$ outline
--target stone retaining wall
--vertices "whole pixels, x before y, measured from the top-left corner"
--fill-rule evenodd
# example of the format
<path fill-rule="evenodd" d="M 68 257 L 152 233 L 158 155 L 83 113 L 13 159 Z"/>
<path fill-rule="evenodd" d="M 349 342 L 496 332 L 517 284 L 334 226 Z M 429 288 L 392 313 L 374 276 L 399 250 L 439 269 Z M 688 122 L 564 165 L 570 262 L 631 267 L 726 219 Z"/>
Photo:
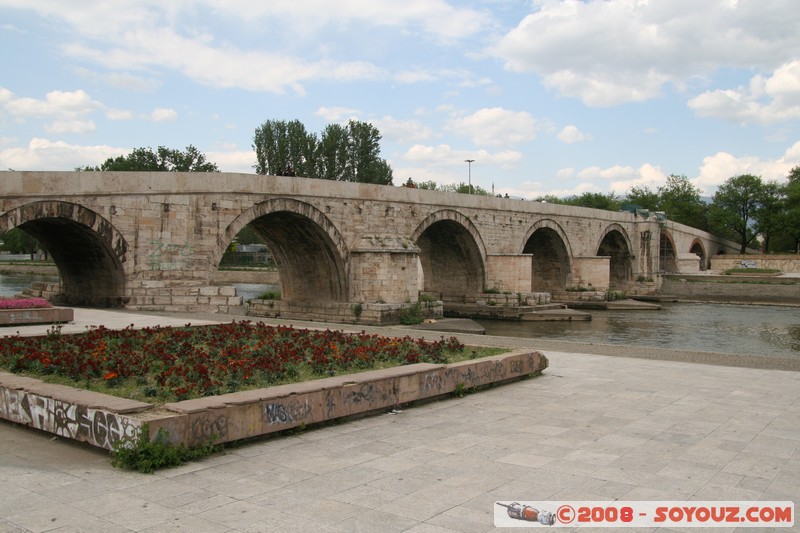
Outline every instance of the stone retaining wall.
<path fill-rule="evenodd" d="M 730 269 L 752 268 L 765 269 L 776 269 L 784 273 L 800 273 L 800 255 L 796 254 L 788 255 L 772 255 L 750 254 L 740 255 L 724 254 L 711 257 L 711 269 L 716 272 L 723 272 Z"/>
<path fill-rule="evenodd" d="M 548 365 L 548 359 L 540 352 L 520 351 L 447 365 L 423 363 L 299 383 L 170 403 L 158 410 L 149 404 L 42 382 L 41 380 L 0 372 L 0 417 L 58 435 L 110 450 L 118 441 L 138 437 L 144 424 L 148 424 L 151 438 L 162 428 L 174 444 L 196 445 L 213 439 L 215 443 L 230 442 L 349 416 L 389 409 L 415 401 L 429 399 L 487 385 L 506 382 L 541 373 Z"/>
<path fill-rule="evenodd" d="M 800 304 L 800 283 L 793 283 L 789 280 L 782 280 L 774 278 L 736 278 L 729 276 L 717 276 L 718 281 L 702 276 L 693 278 L 677 276 L 665 276 L 659 294 L 661 296 L 688 300 L 714 302 L 745 303 Z"/>

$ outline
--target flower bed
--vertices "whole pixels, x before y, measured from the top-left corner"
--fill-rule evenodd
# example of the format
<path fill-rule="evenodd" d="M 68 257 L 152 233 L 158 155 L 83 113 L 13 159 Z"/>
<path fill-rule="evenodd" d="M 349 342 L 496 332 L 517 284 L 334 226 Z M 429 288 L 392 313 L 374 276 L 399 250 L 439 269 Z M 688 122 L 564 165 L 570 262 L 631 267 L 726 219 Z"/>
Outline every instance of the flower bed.
<path fill-rule="evenodd" d="M 48 301 L 42 298 L 34 297 L 15 298 L 0 297 L 0 326 L 60 323 L 72 321 L 75 313 L 69 308 L 56 308 Z"/>
<path fill-rule="evenodd" d="M 113 331 L 100 326 L 78 335 L 62 335 L 56 332 L 44 337 L 10 337 L 0 340 L 0 367 L 12 372 L 36 375 L 58 375 L 68 379 L 72 385 L 149 402 L 168 402 L 215 395 L 295 381 L 302 381 L 378 368 L 423 362 L 439 364 L 448 362 L 448 356 L 464 352 L 464 346 L 454 337 L 433 342 L 407 337 L 401 339 L 365 334 L 347 334 L 340 331 L 312 331 L 243 321 L 202 327 L 126 329 Z"/>
<path fill-rule="evenodd" d="M 0 297 L 0 310 L 13 310 L 37 308 L 51 308 L 52 304 L 48 301 L 42 298 L 34 297 L 27 298 L 9 297 Z"/>

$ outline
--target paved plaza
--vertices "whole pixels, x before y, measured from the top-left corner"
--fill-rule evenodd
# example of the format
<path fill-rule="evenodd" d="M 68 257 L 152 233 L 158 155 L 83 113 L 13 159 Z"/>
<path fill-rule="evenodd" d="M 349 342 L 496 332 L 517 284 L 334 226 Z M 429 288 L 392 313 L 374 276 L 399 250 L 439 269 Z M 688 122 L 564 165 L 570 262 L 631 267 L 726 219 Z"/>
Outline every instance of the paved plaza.
<path fill-rule="evenodd" d="M 2 421 L 0 430 L 0 532 L 47 531 L 72 532 L 188 531 L 193 532 L 351 531 L 476 532 L 493 531 L 494 502 L 513 500 L 799 500 L 800 491 L 800 372 L 693 363 L 674 358 L 667 351 L 659 360 L 657 349 L 586 346 L 588 352 L 607 351 L 615 355 L 581 353 L 580 344 L 569 351 L 529 339 L 464 336 L 467 342 L 523 346 L 544 351 L 551 363 L 544 375 L 459 398 L 453 398 L 238 446 L 201 461 L 147 475 L 112 468 L 108 454 Z M 129 323 L 197 324 L 214 318 L 148 317 L 127 313 L 79 312 L 75 326 L 86 327 L 81 321 L 103 320 L 108 327 L 123 327 Z M 382 332 L 405 335 L 409 331 L 391 328 Z"/>

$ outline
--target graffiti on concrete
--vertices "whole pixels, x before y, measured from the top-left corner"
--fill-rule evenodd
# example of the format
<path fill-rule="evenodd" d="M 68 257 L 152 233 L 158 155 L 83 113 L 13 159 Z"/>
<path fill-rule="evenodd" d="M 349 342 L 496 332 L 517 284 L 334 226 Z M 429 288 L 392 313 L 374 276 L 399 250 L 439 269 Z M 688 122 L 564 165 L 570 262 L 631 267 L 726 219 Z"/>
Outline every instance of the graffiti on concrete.
<path fill-rule="evenodd" d="M 0 417 L 61 436 L 81 441 L 107 449 L 112 449 L 118 441 L 132 439 L 139 435 L 141 426 L 138 421 L 112 412 L 96 409 L 22 391 L 0 388 Z"/>
<path fill-rule="evenodd" d="M 211 416 L 207 412 L 204 416 L 196 418 L 191 422 L 191 435 L 194 443 L 206 443 L 210 440 L 218 441 L 220 440 L 224 441 L 228 435 L 228 419 L 227 415 Z"/>
<path fill-rule="evenodd" d="M 300 401 L 293 399 L 283 403 L 265 403 L 264 414 L 266 420 L 269 425 L 281 424 L 302 423 L 311 416 L 312 408 L 308 400 Z"/>
<path fill-rule="evenodd" d="M 159 270 L 163 271 L 170 270 L 183 270 L 189 266 L 189 264 L 186 258 L 194 253 L 194 247 L 188 244 L 168 244 L 158 240 L 150 243 L 152 248 L 149 254 L 148 261 L 151 270 Z"/>

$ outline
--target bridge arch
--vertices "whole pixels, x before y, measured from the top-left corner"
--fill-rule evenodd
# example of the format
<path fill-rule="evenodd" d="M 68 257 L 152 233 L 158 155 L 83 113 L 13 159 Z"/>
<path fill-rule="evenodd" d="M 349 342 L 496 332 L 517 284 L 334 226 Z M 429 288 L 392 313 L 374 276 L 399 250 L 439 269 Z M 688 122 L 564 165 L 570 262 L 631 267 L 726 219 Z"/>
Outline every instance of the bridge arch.
<path fill-rule="evenodd" d="M 695 238 L 691 244 L 689 252 L 699 256 L 700 260 L 700 270 L 703 271 L 707 270 L 709 267 L 709 260 L 705 248 L 701 239 Z"/>
<path fill-rule="evenodd" d="M 531 290 L 535 292 L 543 292 L 566 289 L 570 284 L 572 268 L 571 261 L 572 255 L 568 238 L 558 223 L 550 219 L 543 219 L 536 222 L 530 229 L 525 237 L 523 246 L 522 253 L 532 255 L 532 285 Z"/>
<path fill-rule="evenodd" d="M 430 214 L 419 225 L 412 235 L 412 241 L 416 243 L 420 250 L 419 255 L 423 278 L 422 289 L 429 292 L 438 292 L 445 301 L 462 301 L 467 295 L 472 296 L 483 292 L 485 285 L 486 248 L 478 230 L 469 218 L 455 210 L 443 209 Z"/>
<path fill-rule="evenodd" d="M 310 204 L 290 198 L 276 198 L 255 204 L 239 216 L 227 227 L 219 244 L 214 264 L 219 263 L 226 248 L 239 232 L 249 223 L 266 242 L 279 270 L 282 287 L 282 298 L 291 301 L 348 301 L 349 273 L 350 258 L 348 249 L 340 233 L 327 216 Z"/>
<path fill-rule="evenodd" d="M 632 263 L 633 255 L 631 251 L 633 249 L 626 231 L 619 224 L 611 224 L 602 233 L 597 249 L 596 256 L 610 256 L 609 289 L 625 289 L 632 278 Z"/>
<path fill-rule="evenodd" d="M 671 234 L 667 231 L 662 229 L 660 232 L 659 247 L 659 267 L 661 271 L 668 274 L 671 273 L 677 273 L 679 269 L 675 244 Z"/>
<path fill-rule="evenodd" d="M 126 291 L 126 273 L 133 270 L 128 243 L 111 222 L 96 212 L 78 204 L 60 201 L 37 201 L 17 207 L 0 216 L 0 235 L 13 228 L 19 228 L 38 240 L 47 250 L 58 268 L 61 280 L 60 293 L 56 303 L 67 305 L 101 307 L 120 307 L 131 299 Z"/>

